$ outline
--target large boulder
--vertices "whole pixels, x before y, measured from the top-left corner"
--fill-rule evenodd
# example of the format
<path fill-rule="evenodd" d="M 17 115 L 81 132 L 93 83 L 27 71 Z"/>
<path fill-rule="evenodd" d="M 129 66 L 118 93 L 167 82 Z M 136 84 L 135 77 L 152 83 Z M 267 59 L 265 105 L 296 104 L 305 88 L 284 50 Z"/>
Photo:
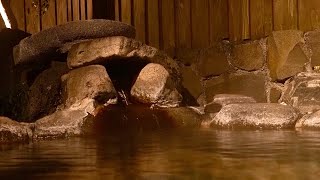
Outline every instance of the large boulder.
<path fill-rule="evenodd" d="M 175 81 L 180 83 L 180 77 L 181 77 L 178 64 L 171 58 L 164 53 L 155 48 L 142 43 L 134 39 L 122 36 L 115 36 L 113 37 L 108 37 L 85 42 L 73 45 L 69 52 L 67 61 L 68 65 L 71 69 L 88 65 L 97 64 L 107 64 L 110 60 L 119 59 L 129 59 L 136 58 L 137 60 L 142 59 L 148 62 L 160 64 L 166 68 L 167 70 L 175 80 Z"/>
<path fill-rule="evenodd" d="M 183 67 L 181 68 L 182 80 L 182 86 L 187 89 L 190 94 L 191 94 L 194 99 L 198 99 L 198 97 L 202 94 L 204 90 L 202 86 L 201 79 L 191 67 Z"/>
<path fill-rule="evenodd" d="M 33 135 L 31 128 L 29 128 L 33 125 L 22 124 L 24 123 L 19 123 L 10 119 L 6 117 L 0 117 L 0 143 L 4 143 L 21 142 L 28 141 L 32 139 L 32 135 Z"/>
<path fill-rule="evenodd" d="M 260 72 L 244 73 L 240 72 L 242 73 L 226 74 L 222 75 L 218 77 L 215 77 L 209 80 L 205 81 L 205 88 L 206 100 L 208 103 L 213 101 L 213 97 L 217 94 L 238 94 L 252 97 L 258 102 L 266 102 L 266 83 L 267 81 L 265 73 Z"/>
<path fill-rule="evenodd" d="M 309 62 L 308 58 L 304 51 L 304 46 L 305 46 L 304 42 L 303 33 L 302 31 L 294 30 L 287 30 L 283 31 L 276 31 L 272 33 L 267 42 L 268 50 L 268 66 L 270 71 L 270 75 L 273 80 L 283 80 L 287 78 L 295 75 L 300 72 L 304 70 L 305 64 Z"/>
<path fill-rule="evenodd" d="M 46 138 L 56 138 L 60 137 L 79 136 L 84 135 L 91 132 L 94 123 L 93 121 L 96 109 L 94 103 L 95 105 L 95 100 L 87 98 L 76 104 L 74 104 L 70 107 L 66 109 L 56 111 L 56 112 L 48 116 L 44 117 L 40 119 L 35 122 L 34 135 L 33 137 L 37 139 Z"/>
<path fill-rule="evenodd" d="M 266 53 L 265 40 L 261 40 L 259 41 L 251 41 L 246 43 L 238 44 L 237 44 L 232 47 L 231 56 L 231 64 L 240 69 L 242 69 L 248 71 L 258 70 L 262 68 L 266 60 L 265 61 Z"/>
<path fill-rule="evenodd" d="M 88 39 L 92 39 L 105 37 L 112 36 L 125 36 L 131 38 L 135 38 L 135 29 L 131 26 L 120 22 L 100 19 L 101 20 L 90 20 L 69 22 L 65 24 L 53 27 L 42 31 L 22 40 L 14 49 L 14 58 L 15 64 L 21 64 L 37 62 L 44 60 L 47 60 L 50 55 L 56 53 L 56 50 L 62 47 L 67 43 L 79 40 Z"/>
<path fill-rule="evenodd" d="M 313 129 L 320 129 L 320 111 L 317 111 L 311 114 L 307 114 L 305 115 L 300 119 L 298 120 L 295 126 L 296 128 Z"/>
<path fill-rule="evenodd" d="M 139 74 L 134 84 L 131 89 L 130 93 L 132 98 L 137 101 L 141 103 L 157 105 L 157 106 L 174 107 L 179 106 L 180 102 L 182 101 L 182 97 L 176 88 L 174 83 L 168 71 L 160 64 L 150 63 L 143 68 Z"/>
<path fill-rule="evenodd" d="M 296 121 L 299 117 L 299 113 L 294 107 L 277 104 L 267 103 L 250 103 L 248 104 L 231 104 L 224 106 L 218 114 L 213 118 L 211 122 L 211 126 L 216 127 L 229 128 L 233 129 L 234 128 L 254 128 L 258 129 L 263 128 L 269 129 L 276 128 L 276 129 L 283 128 L 294 128 Z"/>
<path fill-rule="evenodd" d="M 63 90 L 62 94 L 63 100 L 63 104 L 67 107 L 71 106 L 71 105 L 81 101 L 84 99 L 89 98 L 94 99 L 103 104 L 108 102 L 112 102 L 116 101 L 117 97 L 117 93 L 106 71 L 105 67 L 98 65 L 91 65 L 85 67 L 79 68 L 71 71 L 67 74 L 62 77 Z"/>
<path fill-rule="evenodd" d="M 299 109 L 302 114 L 311 113 L 320 110 L 320 73 L 299 73 L 298 75 L 291 79 L 286 82 L 285 87 L 286 88 L 280 100 L 280 101 L 289 105 L 291 105 Z"/>
<path fill-rule="evenodd" d="M 225 48 L 226 49 L 225 44 L 217 44 L 212 47 L 211 48 L 202 50 L 199 55 L 198 60 L 198 70 L 199 74 L 201 77 L 205 77 L 216 76 L 226 72 L 230 69 L 228 58 Z"/>
<path fill-rule="evenodd" d="M 61 78 L 64 74 L 68 72 L 69 70 L 65 62 L 57 62 L 53 61 L 50 68 L 44 71 L 39 75 L 37 77 L 34 82 L 31 86 L 28 92 L 28 101 L 27 105 L 24 110 L 24 115 L 25 119 L 34 120 L 49 114 L 53 113 L 58 105 L 61 104 Z"/>

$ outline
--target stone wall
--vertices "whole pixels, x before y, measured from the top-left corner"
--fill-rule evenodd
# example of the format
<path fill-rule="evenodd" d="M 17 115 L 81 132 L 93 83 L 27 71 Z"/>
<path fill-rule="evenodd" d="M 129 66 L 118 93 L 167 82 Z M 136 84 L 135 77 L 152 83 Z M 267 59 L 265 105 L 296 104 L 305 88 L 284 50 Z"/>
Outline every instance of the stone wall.
<path fill-rule="evenodd" d="M 280 99 L 286 88 L 286 84 L 296 75 L 301 72 L 310 72 L 317 71 L 320 66 L 320 31 L 314 31 L 305 33 L 297 30 L 287 30 L 283 31 L 274 31 L 270 36 L 260 40 L 250 41 L 245 41 L 241 43 L 232 43 L 228 41 L 223 41 L 205 49 L 179 49 L 177 55 L 177 60 L 180 62 L 183 76 L 183 84 L 198 101 L 200 105 L 206 104 L 212 102 L 214 95 L 223 93 L 228 94 L 240 94 L 253 97 L 258 102 L 280 102 Z"/>

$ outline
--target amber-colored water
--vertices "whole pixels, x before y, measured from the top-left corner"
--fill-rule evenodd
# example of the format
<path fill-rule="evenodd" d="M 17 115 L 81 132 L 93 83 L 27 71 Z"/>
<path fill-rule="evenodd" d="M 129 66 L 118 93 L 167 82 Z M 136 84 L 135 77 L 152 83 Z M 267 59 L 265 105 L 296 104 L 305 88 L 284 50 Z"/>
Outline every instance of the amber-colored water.
<path fill-rule="evenodd" d="M 102 135 L 100 137 L 80 138 L 34 142 L 29 144 L 19 145 L 2 145 L 0 153 L 0 179 L 124 179 L 282 179 L 318 179 L 320 175 L 320 132 L 310 131 L 299 132 L 293 131 L 219 131 L 208 129 L 168 129 L 149 132 L 137 132 L 131 133 L 121 132 Z"/>

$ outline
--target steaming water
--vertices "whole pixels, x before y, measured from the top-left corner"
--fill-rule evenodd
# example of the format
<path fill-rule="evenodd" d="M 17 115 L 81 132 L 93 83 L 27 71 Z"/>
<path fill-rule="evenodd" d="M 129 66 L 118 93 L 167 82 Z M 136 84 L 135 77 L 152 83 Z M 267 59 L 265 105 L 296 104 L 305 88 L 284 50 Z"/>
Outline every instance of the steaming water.
<path fill-rule="evenodd" d="M 99 137 L 81 138 L 74 138 L 63 140 L 40 141 L 22 145 L 2 145 L 0 153 L 0 179 L 56 179 L 60 178 L 67 179 L 318 179 L 320 174 L 320 132 L 310 131 L 221 131 L 206 129 L 169 129 L 150 132 L 139 132 L 131 133 L 121 132 L 103 135 Z"/>

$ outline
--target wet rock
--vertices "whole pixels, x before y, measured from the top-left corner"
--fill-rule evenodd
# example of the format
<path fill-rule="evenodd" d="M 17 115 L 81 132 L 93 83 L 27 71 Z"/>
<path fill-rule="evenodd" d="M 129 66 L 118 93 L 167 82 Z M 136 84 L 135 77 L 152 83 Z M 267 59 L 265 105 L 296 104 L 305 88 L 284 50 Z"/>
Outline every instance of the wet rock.
<path fill-rule="evenodd" d="M 248 71 L 258 70 L 262 68 L 265 62 L 265 56 L 263 46 L 264 40 L 259 40 L 261 41 L 254 41 L 246 43 L 234 45 L 232 49 L 232 57 L 231 64 L 240 69 L 242 69 Z"/>
<path fill-rule="evenodd" d="M 124 36 L 132 38 L 136 37 L 135 36 L 135 30 L 133 27 L 120 22 L 100 19 L 102 20 L 95 20 L 77 21 L 71 22 L 51 28 L 42 31 L 22 40 L 14 49 L 14 58 L 15 64 L 21 64 L 44 61 L 51 55 L 55 53 L 57 49 L 61 47 L 66 43 L 71 42 L 76 40 L 89 39 L 99 38 L 111 36 Z"/>
<path fill-rule="evenodd" d="M 278 103 L 280 99 L 282 94 L 282 90 L 278 88 L 271 87 L 270 90 L 268 98 L 268 102 L 273 103 Z"/>
<path fill-rule="evenodd" d="M 64 74 L 68 72 L 69 70 L 65 62 L 57 62 L 53 61 L 50 68 L 42 72 L 35 80 L 28 92 L 28 100 L 27 107 L 25 107 L 24 114 L 25 119 L 34 120 L 49 114 L 53 113 L 58 105 L 61 104 L 61 78 Z"/>
<path fill-rule="evenodd" d="M 162 65 L 158 64 L 150 63 L 143 68 L 139 74 L 137 79 L 131 89 L 130 95 L 137 101 L 141 103 L 149 104 L 153 104 L 158 106 L 173 107 L 179 106 L 180 102 L 182 101 L 182 97 L 177 90 L 168 72 Z"/>
<path fill-rule="evenodd" d="M 6 117 L 0 117 L 0 143 L 5 143 L 20 142 L 27 141 L 31 139 L 32 139 L 32 131 L 30 127 L 33 125 L 29 125 L 21 123 L 19 123 L 10 119 Z"/>
<path fill-rule="evenodd" d="M 168 108 L 161 110 L 165 112 L 167 117 L 173 121 L 176 127 L 200 127 L 202 121 L 202 117 L 201 112 L 193 108 L 185 107 L 180 107 L 176 108 Z"/>
<path fill-rule="evenodd" d="M 182 79 L 182 86 L 188 90 L 193 97 L 193 98 L 197 99 L 201 94 L 203 92 L 203 88 L 202 86 L 200 77 L 198 77 L 196 73 L 193 71 L 191 67 L 183 67 L 182 69 L 181 67 Z"/>
<path fill-rule="evenodd" d="M 252 97 L 258 102 L 266 102 L 266 90 L 265 92 L 266 77 L 264 73 L 259 72 L 256 72 L 252 73 L 245 73 L 225 74 L 220 76 L 206 81 L 205 84 L 205 90 L 206 98 L 207 102 L 212 102 L 214 96 L 218 94 L 238 94 L 247 96 Z"/>
<path fill-rule="evenodd" d="M 295 126 L 297 128 L 315 129 L 320 129 L 320 111 L 317 111 L 311 114 L 307 114 L 302 117 L 302 118 L 298 120 Z"/>
<path fill-rule="evenodd" d="M 117 93 L 104 67 L 100 65 L 91 65 L 85 67 L 79 68 L 71 71 L 67 74 L 62 77 L 63 91 L 62 95 L 63 99 L 63 104 L 68 107 L 86 98 L 90 98 L 94 99 L 103 104 L 109 102 L 116 101 Z"/>
<path fill-rule="evenodd" d="M 200 53 L 200 51 L 199 49 L 183 48 L 179 48 L 181 49 L 176 49 L 176 56 L 179 62 L 180 61 L 183 65 L 187 66 L 191 66 L 193 64 L 197 63 L 198 58 Z"/>
<path fill-rule="evenodd" d="M 280 101 L 298 108 L 302 114 L 316 112 L 314 111 L 320 110 L 320 73 L 300 73 L 292 79 L 286 82 L 286 89 L 283 94 Z"/>
<path fill-rule="evenodd" d="M 311 67 L 320 66 L 320 30 L 314 30 L 316 31 L 312 31 L 305 34 L 306 44 L 307 44 L 309 48 L 311 48 L 312 53 L 311 58 Z"/>
<path fill-rule="evenodd" d="M 71 136 L 79 136 L 91 133 L 92 128 L 94 123 L 93 117 L 95 109 L 94 103 L 95 103 L 93 99 L 89 99 L 87 98 L 76 104 L 75 104 L 68 108 L 63 110 L 59 110 L 54 113 L 50 115 L 40 119 L 35 122 L 34 137 L 35 139 L 48 138 L 68 137 Z"/>
<path fill-rule="evenodd" d="M 303 31 L 293 30 L 287 30 L 283 31 L 277 31 L 273 32 L 271 36 L 268 39 L 268 56 L 267 54 L 268 60 L 268 66 L 270 71 L 270 75 L 273 80 L 282 80 L 292 76 L 304 70 L 305 63 L 307 63 L 308 59 L 306 55 L 303 50 L 304 42 L 303 35 Z"/>
<path fill-rule="evenodd" d="M 219 113 L 215 116 L 211 122 L 211 126 L 215 127 L 232 128 L 258 128 L 256 129 L 264 128 L 268 129 L 277 128 L 294 128 L 296 121 L 299 117 L 299 112 L 291 106 L 287 106 L 278 104 L 264 103 L 250 103 L 248 104 L 230 104 L 223 107 Z"/>
<path fill-rule="evenodd" d="M 171 75 L 175 80 L 175 81 L 180 83 L 180 77 L 181 77 L 178 64 L 171 58 L 162 52 L 155 48 L 146 45 L 136 40 L 129 38 L 121 36 L 116 36 L 112 37 L 108 37 L 94 40 L 74 45 L 69 52 L 67 61 L 68 65 L 71 69 L 88 65 L 95 64 L 106 64 L 108 61 L 116 59 L 127 59 L 131 58 L 143 59 L 149 62 L 154 63 L 160 64 L 166 68 Z"/>
<path fill-rule="evenodd" d="M 200 53 L 198 61 L 198 67 L 199 75 L 203 77 L 215 76 L 219 75 L 228 71 L 230 67 L 227 59 L 227 55 L 222 44 L 218 44 L 208 49 L 204 50 Z"/>

